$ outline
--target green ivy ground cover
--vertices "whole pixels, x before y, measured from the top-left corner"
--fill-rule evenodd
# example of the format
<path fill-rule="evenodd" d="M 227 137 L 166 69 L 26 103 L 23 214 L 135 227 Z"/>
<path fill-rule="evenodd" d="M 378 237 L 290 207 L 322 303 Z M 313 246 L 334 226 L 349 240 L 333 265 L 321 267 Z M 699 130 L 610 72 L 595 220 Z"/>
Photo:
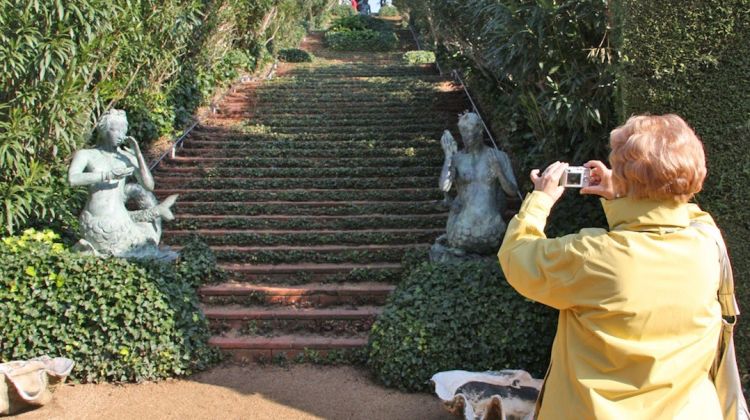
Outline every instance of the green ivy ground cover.
<path fill-rule="evenodd" d="M 217 149 L 235 149 L 258 150 L 266 148 L 280 150 L 333 149 L 339 148 L 343 150 L 366 150 L 400 148 L 430 149 L 434 150 L 439 140 L 423 137 L 400 140 L 391 140 L 353 141 L 344 139 L 312 141 L 302 140 L 264 140 L 249 136 L 243 140 L 213 141 L 207 141 L 193 140 L 186 144 L 182 150 L 186 152 L 208 148 Z"/>
<path fill-rule="evenodd" d="M 258 188 L 279 189 L 299 189 L 303 188 L 320 189 L 341 189 L 370 188 L 374 189 L 381 188 L 433 188 L 437 183 L 434 177 L 421 177 L 419 178 L 386 178 L 382 179 L 354 178 L 321 178 L 317 179 L 303 178 L 273 178 L 267 179 L 245 178 L 223 178 L 188 180 L 175 179 L 178 188 L 195 189 L 234 189 L 241 188 L 254 189 Z"/>
<path fill-rule="evenodd" d="M 421 177 L 434 176 L 435 171 L 435 167 L 415 166 L 411 167 L 387 167 L 365 168 L 332 167 L 320 168 L 278 168 L 274 167 L 256 168 L 229 168 L 203 167 L 195 168 L 196 172 L 212 177 L 258 177 L 263 178 L 272 176 L 293 178 L 296 177 L 309 177 L 317 175 L 324 177 L 342 177 L 361 178 L 376 177 L 382 175 L 384 172 L 394 176 L 409 177 Z"/>
<path fill-rule="evenodd" d="M 435 188 L 427 190 L 400 190 L 396 189 L 390 190 L 322 190 L 313 191 L 299 190 L 233 190 L 189 191 L 181 193 L 181 198 L 186 201 L 253 201 L 309 201 L 313 200 L 320 201 L 364 201 L 368 200 L 379 201 L 409 201 L 438 200 L 443 198 L 443 194 Z"/>
<path fill-rule="evenodd" d="M 224 275 L 216 269 L 214 257 L 205 245 L 191 241 L 182 252 L 182 260 L 176 264 L 148 263 L 131 263 L 121 259 L 86 256 L 72 252 L 56 240 L 57 236 L 50 231 L 42 232 L 28 230 L 22 236 L 4 238 L 0 246 L 0 361 L 27 359 L 45 354 L 54 357 L 68 357 L 76 362 L 71 378 L 83 382 L 152 380 L 189 374 L 207 367 L 218 359 L 218 353 L 207 345 L 208 333 L 206 321 L 198 305 L 195 287 L 203 282 L 222 279 Z"/>
<path fill-rule="evenodd" d="M 478 371 L 508 369 L 524 369 L 536 377 L 543 377 L 548 362 L 556 325 L 556 311 L 524 299 L 513 290 L 504 279 L 496 261 L 484 262 L 471 262 L 452 265 L 425 263 L 416 266 L 397 287 L 370 333 L 368 365 L 377 379 L 386 385 L 408 391 L 431 391 L 430 377 L 437 372 L 458 369 Z"/>
<path fill-rule="evenodd" d="M 386 229 L 427 228 L 439 228 L 444 227 L 447 213 L 440 213 L 429 216 L 406 216 L 398 217 L 391 215 L 386 216 L 376 215 L 365 217 L 308 218 L 304 217 L 294 218 L 246 218 L 230 217 L 219 219 L 180 218 L 169 225 L 171 229 L 260 229 L 286 230 L 327 229 L 338 230 L 382 228 Z"/>
<path fill-rule="evenodd" d="M 417 230 L 399 231 L 394 230 L 370 231 L 291 231 L 287 233 L 279 234 L 265 233 L 261 231 L 229 231 L 210 235 L 204 231 L 197 231 L 209 245 L 263 246 L 284 245 L 297 245 L 301 244 L 314 245 L 348 245 L 391 244 L 428 243 L 433 242 L 440 232 L 436 229 L 421 231 Z M 173 233 L 169 240 L 169 244 L 182 245 L 189 243 L 191 237 L 186 234 L 178 235 Z"/>
<path fill-rule="evenodd" d="M 220 214 L 231 215 L 245 215 L 249 216 L 271 214 L 277 214 L 283 210 L 290 215 L 358 215 L 378 213 L 397 215 L 402 214 L 429 214 L 446 210 L 438 203 L 431 200 L 423 202 L 398 202 L 338 203 L 328 206 L 307 206 L 302 203 L 296 203 L 295 206 L 290 206 L 286 203 L 233 203 L 216 203 L 204 201 L 197 203 L 178 202 L 173 209 L 180 213 Z"/>
<path fill-rule="evenodd" d="M 245 282 L 259 284 L 293 285 L 308 284 L 313 281 L 328 284 L 353 283 L 360 283 L 364 282 L 371 283 L 381 283 L 396 284 L 400 282 L 402 273 L 400 269 L 382 269 L 358 268 L 346 273 L 334 274 L 327 274 L 324 278 L 317 280 L 313 280 L 313 276 L 305 272 L 300 272 L 288 274 L 284 274 L 283 277 L 259 276 L 252 280 L 248 280 L 246 276 L 229 274 L 229 277 L 238 282 Z"/>
<path fill-rule="evenodd" d="M 354 150 L 318 149 L 314 150 L 294 149 L 275 149 L 267 147 L 262 149 L 250 149 L 244 148 L 225 150 L 208 150 L 202 149 L 194 150 L 184 148 L 180 156 L 216 157 L 230 157 L 237 158 L 250 156 L 260 158 L 337 158 L 363 158 L 374 157 L 381 158 L 406 156 L 420 158 L 434 157 L 437 153 L 434 149 L 430 150 L 410 148 L 411 147 L 399 148 L 385 148 L 358 150 Z"/>
<path fill-rule="evenodd" d="M 264 264 L 322 263 L 347 263 L 353 261 L 360 263 L 393 262 L 397 263 L 401 261 L 405 249 L 399 248 L 369 251 L 365 250 L 352 250 L 336 252 L 325 252 L 314 250 L 305 251 L 297 250 L 272 251 L 256 250 L 250 253 L 225 250 L 215 250 L 216 257 L 225 262 L 241 263 Z"/>
<path fill-rule="evenodd" d="M 194 161 L 215 162 L 220 161 L 222 166 L 226 167 L 245 168 L 266 168 L 270 167 L 279 168 L 315 168 L 348 167 L 355 168 L 359 166 L 380 167 L 421 167 L 428 165 L 439 168 L 441 167 L 444 159 L 443 157 L 423 158 L 418 159 L 410 157 L 396 157 L 392 158 L 379 158 L 359 159 L 361 158 L 323 159 L 300 158 L 298 159 L 276 158 L 222 158 L 196 158 L 175 162 L 176 163 L 192 165 Z"/>

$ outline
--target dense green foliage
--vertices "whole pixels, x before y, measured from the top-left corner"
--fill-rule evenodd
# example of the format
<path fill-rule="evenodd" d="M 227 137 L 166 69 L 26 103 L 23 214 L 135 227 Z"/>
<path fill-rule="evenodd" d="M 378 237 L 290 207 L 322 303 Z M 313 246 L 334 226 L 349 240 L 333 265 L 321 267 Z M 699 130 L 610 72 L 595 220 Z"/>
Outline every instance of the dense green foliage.
<path fill-rule="evenodd" d="M 206 367 L 218 358 L 216 351 L 207 346 L 208 332 L 207 323 L 199 308 L 194 286 L 221 277 L 209 248 L 198 243 L 188 244 L 179 263 L 133 263 L 117 258 L 105 259 L 73 253 L 55 241 L 56 237 L 51 231 L 39 232 L 27 229 L 22 236 L 4 238 L 0 246 L 0 337 L 0 361 L 32 358 L 44 354 L 67 357 L 77 362 L 71 376 L 76 380 L 88 382 L 108 381 L 142 381 L 187 374 Z"/>
<path fill-rule="evenodd" d="M 381 7 L 379 11 L 378 10 L 378 15 L 382 17 L 394 17 L 399 15 L 398 9 L 395 7 L 391 5 L 387 5 L 382 7 Z"/>
<path fill-rule="evenodd" d="M 398 47 L 398 38 L 385 21 L 362 15 L 354 15 L 340 17 L 333 21 L 325 35 L 325 40 L 327 47 L 334 50 L 353 51 L 388 51 Z"/>
<path fill-rule="evenodd" d="M 430 391 L 429 377 L 440 371 L 462 369 L 478 371 L 509 368 L 526 370 L 536 377 L 542 377 L 547 366 L 556 324 L 556 312 L 542 305 L 531 302 L 521 297 L 505 281 L 496 262 L 473 262 L 453 265 L 425 263 L 414 268 L 391 296 L 383 312 L 371 331 L 369 347 L 369 365 L 376 377 L 386 385 L 412 391 Z"/>
<path fill-rule="evenodd" d="M 612 102 L 613 80 L 607 23 L 606 4 L 604 0 L 554 1 L 486 0 L 454 1 L 402 0 L 395 3 L 401 9 L 407 9 L 422 35 L 436 50 L 459 59 L 448 64 L 465 72 L 473 89 L 494 97 L 494 102 L 488 102 L 484 108 L 497 134 L 507 139 L 509 146 L 524 153 L 515 153 L 517 160 L 528 156 L 536 161 L 530 164 L 539 165 L 542 158 L 552 159 L 567 158 L 575 161 L 601 155 L 606 147 L 606 135 L 615 121 Z"/>
<path fill-rule="evenodd" d="M 408 51 L 404 53 L 403 57 L 406 62 L 410 64 L 426 64 L 435 63 L 436 60 L 435 53 L 431 51 L 421 50 L 417 50 L 413 51 Z"/>
<path fill-rule="evenodd" d="M 750 307 L 750 286 L 746 280 L 750 275 L 750 245 L 747 240 L 750 235 L 750 157 L 746 143 L 750 135 L 750 79 L 747 74 L 750 60 L 750 0 L 706 0 L 686 2 L 672 0 L 659 3 L 659 7 L 648 1 L 622 0 L 616 3 L 615 15 L 617 19 L 619 51 L 623 58 L 619 76 L 622 118 L 646 112 L 654 114 L 677 113 L 692 125 L 704 143 L 707 156 L 708 173 L 703 192 L 696 198 L 700 205 L 714 216 L 725 235 L 735 271 L 736 287 L 740 306 L 746 313 Z M 741 316 L 736 335 L 737 355 L 744 373 L 750 371 L 750 319 Z"/>
<path fill-rule="evenodd" d="M 241 71 L 250 72 L 269 60 L 275 50 L 295 46 L 304 33 L 303 23 L 333 6 L 333 0 L 264 0 L 251 2 L 236 0 L 201 0 L 179 1 L 130 0 L 117 2 L 79 0 L 64 2 L 49 0 L 0 0 L 0 78 L 3 86 L 0 95 L 0 212 L 6 232 L 12 232 L 22 226 L 70 220 L 70 208 L 78 201 L 68 199 L 74 195 L 60 178 L 65 172 L 64 163 L 71 153 L 86 142 L 96 117 L 110 107 L 124 108 L 128 113 L 131 134 L 145 143 L 182 127 L 198 106 L 208 101 L 216 86 L 230 81 Z"/>
<path fill-rule="evenodd" d="M 520 0 L 471 0 L 467 1 L 397 0 L 393 3 L 402 11 L 407 11 L 420 34 L 422 48 L 435 50 L 444 71 L 461 70 L 500 146 L 510 154 L 522 189 L 531 188 L 527 173 L 534 168 L 541 168 L 558 159 L 578 166 L 590 159 L 606 157 L 608 133 L 617 123 L 613 97 L 615 79 L 605 0 L 526 1 Z M 557 232 L 573 232 L 582 227 L 604 225 L 603 215 L 596 200 L 583 199 L 573 194 L 568 194 L 555 213 L 570 209 L 560 219 L 563 223 L 554 222 L 549 225 Z M 580 220 L 581 224 L 567 222 L 571 217 Z M 580 213 L 594 218 L 579 218 Z"/>
<path fill-rule="evenodd" d="M 314 58 L 312 54 L 304 50 L 296 48 L 286 48 L 288 49 L 283 49 L 278 52 L 278 56 L 279 60 L 287 62 L 312 62 Z"/>

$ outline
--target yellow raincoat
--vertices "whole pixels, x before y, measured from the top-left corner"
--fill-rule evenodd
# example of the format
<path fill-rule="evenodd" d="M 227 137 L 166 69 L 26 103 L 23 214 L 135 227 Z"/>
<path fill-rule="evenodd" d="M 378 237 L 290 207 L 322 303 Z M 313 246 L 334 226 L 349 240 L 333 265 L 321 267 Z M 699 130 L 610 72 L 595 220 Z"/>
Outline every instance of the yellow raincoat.
<path fill-rule="evenodd" d="M 599 419 L 630 420 L 680 419 L 721 420 L 721 412 L 717 395 L 708 375 L 716 350 L 721 326 L 721 312 L 717 297 L 719 278 L 718 248 L 714 240 L 704 232 L 688 226 L 695 219 L 714 225 L 711 217 L 695 205 L 631 199 L 601 200 L 611 229 L 583 229 L 577 234 L 547 240 L 543 232 L 553 201 L 546 193 L 534 191 L 526 198 L 518 214 L 509 225 L 498 257 L 508 282 L 520 293 L 528 298 L 559 309 L 559 318 L 539 419 Z"/>

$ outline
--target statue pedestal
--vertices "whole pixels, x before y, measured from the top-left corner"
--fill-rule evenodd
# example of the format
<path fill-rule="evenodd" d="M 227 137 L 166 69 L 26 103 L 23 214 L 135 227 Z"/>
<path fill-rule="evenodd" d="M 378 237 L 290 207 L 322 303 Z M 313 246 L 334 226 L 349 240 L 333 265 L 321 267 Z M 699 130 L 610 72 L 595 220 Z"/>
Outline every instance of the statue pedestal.
<path fill-rule="evenodd" d="M 111 255 L 119 258 L 143 260 L 149 260 L 166 262 L 170 262 L 175 260 L 179 257 L 179 253 L 166 246 L 161 245 L 149 244 L 133 248 L 125 252 L 114 254 L 107 254 L 97 251 L 93 245 L 84 239 L 82 239 L 71 248 L 75 251 L 85 254 L 103 257 Z"/>
<path fill-rule="evenodd" d="M 488 261 L 493 261 L 497 259 L 496 254 L 481 254 L 471 253 L 459 248 L 450 247 L 447 243 L 446 239 L 446 235 L 441 235 L 431 247 L 429 253 L 429 257 L 431 262 L 452 263 L 457 263 L 469 261 L 477 261 L 481 260 Z"/>

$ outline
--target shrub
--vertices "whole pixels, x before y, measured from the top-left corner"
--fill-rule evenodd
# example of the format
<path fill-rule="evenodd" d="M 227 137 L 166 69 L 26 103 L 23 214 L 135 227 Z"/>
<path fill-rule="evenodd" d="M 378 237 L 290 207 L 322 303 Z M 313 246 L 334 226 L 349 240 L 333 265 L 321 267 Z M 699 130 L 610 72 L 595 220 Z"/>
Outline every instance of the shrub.
<path fill-rule="evenodd" d="M 344 17 L 353 16 L 358 13 L 349 5 L 335 5 L 331 10 L 330 14 L 334 17 Z"/>
<path fill-rule="evenodd" d="M 278 56 L 281 61 L 290 62 L 313 62 L 313 55 L 306 51 L 295 48 L 291 49 L 284 49 L 280 50 Z"/>
<path fill-rule="evenodd" d="M 648 112 L 653 114 L 676 113 L 685 118 L 704 142 L 709 170 L 703 191 L 695 199 L 702 207 L 713 215 L 724 232 L 735 272 L 737 300 L 746 314 L 750 307 L 750 286 L 746 280 L 750 274 L 750 223 L 750 185 L 747 181 L 750 168 L 747 151 L 747 140 L 750 136 L 750 83 L 747 74 L 750 51 L 750 0 L 705 0 L 689 2 L 668 1 L 655 8 L 651 2 L 639 0 L 614 1 L 614 9 L 620 31 L 617 42 L 621 55 L 628 58 L 621 64 L 619 76 L 621 121 L 631 115 Z M 738 361 L 746 383 L 750 369 L 750 318 L 740 316 L 735 335 Z"/>
<path fill-rule="evenodd" d="M 334 21 L 329 29 L 330 32 L 353 31 L 371 30 L 378 31 L 385 31 L 389 30 L 388 24 L 382 20 L 374 18 L 370 16 L 361 15 L 357 14 L 358 15 L 340 17 Z"/>
<path fill-rule="evenodd" d="M 240 2 L 212 1 L 146 0 L 131 2 L 63 2 L 55 0 L 34 0 L 32 8 L 27 1 L 11 0 L 2 2 L 0 14 L 3 29 L 0 33 L 0 79 L 4 85 L 0 92 L 0 183 L 0 218 L 8 234 L 58 218 L 60 198 L 54 190 L 59 170 L 74 151 L 83 145 L 98 115 L 112 106 L 128 110 L 131 133 L 143 142 L 178 131 L 200 104 L 207 103 L 217 85 L 223 85 L 236 69 L 226 67 L 234 62 L 240 67 L 253 68 L 270 56 L 269 48 L 284 48 L 297 45 L 303 33 L 301 22 L 324 13 L 332 5 L 329 0 L 304 1 L 292 0 Z"/>
<path fill-rule="evenodd" d="M 206 321 L 199 307 L 194 287 L 205 279 L 215 279 L 221 276 L 206 245 L 192 243 L 184 249 L 182 259 L 176 263 L 136 263 L 114 258 L 98 258 L 72 252 L 56 241 L 57 235 L 49 231 L 39 232 L 27 229 L 22 236 L 3 238 L 0 249 L 0 360 L 26 359 L 44 354 L 67 357 L 77 362 L 71 377 L 83 382 L 152 380 L 186 374 L 206 367 L 218 359 L 218 352 L 207 345 L 209 334 Z"/>
<path fill-rule="evenodd" d="M 513 368 L 526 370 L 536 377 L 542 377 L 547 366 L 556 324 L 556 311 L 525 299 L 516 293 L 505 281 L 497 262 L 470 262 L 453 265 L 425 263 L 412 270 L 404 282 L 397 287 L 371 331 L 368 364 L 378 379 L 388 386 L 410 391 L 430 391 L 429 378 L 439 371 L 458 369 L 479 370 Z"/>
<path fill-rule="evenodd" d="M 386 5 L 386 6 L 381 7 L 378 13 L 379 16 L 386 17 L 394 17 L 399 15 L 398 9 L 394 6 L 390 5 Z"/>
<path fill-rule="evenodd" d="M 333 50 L 356 51 L 388 51 L 394 49 L 398 44 L 398 39 L 393 32 L 377 31 L 366 29 L 364 30 L 334 32 L 327 32 L 325 36 L 325 40 L 328 47 Z"/>
<path fill-rule="evenodd" d="M 436 58 L 435 53 L 431 51 L 421 50 L 415 50 L 404 53 L 403 58 L 406 62 L 413 65 L 418 64 L 428 64 L 435 63 Z"/>

